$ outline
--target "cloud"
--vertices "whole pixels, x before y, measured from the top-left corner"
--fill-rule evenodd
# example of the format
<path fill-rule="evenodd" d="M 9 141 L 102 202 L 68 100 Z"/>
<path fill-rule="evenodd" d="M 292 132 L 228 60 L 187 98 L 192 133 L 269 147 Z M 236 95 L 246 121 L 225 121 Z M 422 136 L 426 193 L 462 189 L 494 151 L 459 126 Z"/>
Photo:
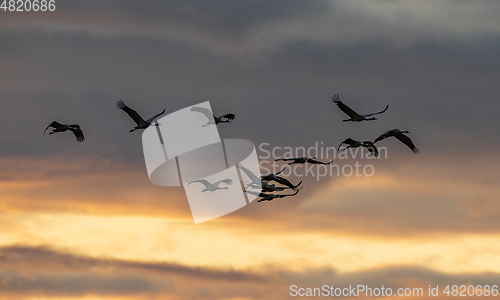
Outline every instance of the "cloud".
<path fill-rule="evenodd" d="M 287 42 L 303 40 L 314 43 L 321 43 L 333 41 L 337 44 L 353 44 L 361 42 L 376 42 L 402 47 L 429 40 L 442 40 L 465 39 L 478 36 L 499 35 L 496 17 L 500 7 L 490 2 L 479 3 L 444 1 L 437 3 L 433 1 L 422 1 L 418 4 L 389 1 L 338 1 L 334 2 L 320 1 L 309 3 L 298 1 L 240 1 L 236 3 L 224 0 L 208 4 L 201 1 L 193 1 L 180 3 L 159 1 L 138 4 L 131 1 L 110 1 L 105 4 L 93 1 L 82 3 L 71 1 L 59 6 L 49 17 L 34 13 L 26 13 L 21 16 L 6 15 L 2 22 L 4 28 L 8 30 L 18 29 L 55 32 L 67 32 L 109 37 L 114 36 L 128 37 L 137 36 L 168 40 L 172 39 L 228 53 L 267 51 Z"/>
<path fill-rule="evenodd" d="M 232 298 L 274 299 L 287 298 L 290 282 L 317 284 L 320 278 L 345 283 L 348 277 L 338 271 L 393 263 L 409 265 L 352 273 L 353 281 L 375 279 L 374 283 L 396 284 L 398 275 L 407 284 L 467 281 L 485 283 L 497 274 L 456 276 L 414 267 L 430 265 L 441 271 L 457 272 L 490 270 L 496 261 L 495 242 L 499 218 L 496 153 L 500 144 L 498 127 L 499 4 L 491 2 L 445 1 L 396 2 L 392 1 L 245 1 L 187 2 L 155 1 L 144 3 L 128 1 L 64 1 L 54 13 L 3 14 L 0 23 L 0 102 L 3 111 L 0 121 L 0 190 L 4 243 L 44 242 L 73 249 L 93 247 L 99 256 L 140 241 L 147 245 L 128 249 L 135 260 L 94 258 L 43 248 L 4 248 L 4 259 L 12 261 L 11 268 L 0 275 L 4 287 L 19 297 L 32 286 L 36 295 L 91 294 L 143 297 L 209 299 Z M 257 145 L 268 142 L 270 147 L 309 147 L 318 142 L 335 148 L 346 137 L 371 140 L 390 128 L 406 129 L 422 154 L 415 156 L 395 138 L 379 143 L 390 151 L 388 159 L 362 162 L 375 165 L 376 174 L 370 178 L 290 178 L 294 183 L 304 179 L 303 188 L 297 196 L 267 203 L 254 203 L 225 217 L 224 222 L 239 225 L 213 232 L 219 243 L 211 248 L 199 242 L 208 240 L 203 229 L 174 230 L 176 225 L 168 225 L 160 241 L 149 242 L 133 225 L 148 223 L 134 218 L 149 217 L 152 224 L 160 219 L 189 222 L 191 217 L 182 189 L 151 186 L 144 167 L 140 133 L 128 133 L 134 122 L 114 105 L 120 98 L 146 118 L 165 109 L 168 113 L 209 99 L 216 113 L 236 113 L 236 121 L 220 128 L 221 137 L 249 139 Z M 390 109 L 373 123 L 343 124 L 344 115 L 329 99 L 335 93 L 361 113 L 379 110 L 388 104 Z M 150 258 L 175 243 L 194 246 L 181 263 L 145 262 L 135 259 L 141 254 Z M 77 143 L 71 133 L 41 136 L 44 128 L 53 120 L 80 124 L 87 138 L 84 143 Z M 274 261 L 292 266 L 294 261 L 301 271 L 257 266 L 253 270 L 231 270 L 231 266 Z M 409 249 L 386 243 L 410 234 Z M 225 244 L 247 250 L 230 258 L 222 248 Z M 115 224 L 100 228 L 103 217 L 123 218 Z M 212 263 L 223 260 L 225 268 L 203 267 L 201 261 Z M 364 240 L 337 249 L 345 237 Z M 317 263 L 333 257 L 339 269 Z M 37 268 L 35 273 L 26 273 L 25 259 Z M 47 261 L 58 270 L 53 274 L 43 267 Z M 294 249 L 270 254 L 269 249 L 282 249 Z M 31 225 L 48 223 L 41 231 Z M 228 237 L 242 238 L 231 244 Z M 63 223 L 72 217 L 79 221 Z"/>
<path fill-rule="evenodd" d="M 470 285 L 495 285 L 500 275 L 489 273 L 476 273 L 448 274 L 410 266 L 390 266 L 348 273 L 339 273 L 330 268 L 310 269 L 298 272 L 271 266 L 246 271 L 224 270 L 186 266 L 161 262 L 147 262 L 127 261 L 109 258 L 96 258 L 80 256 L 43 247 L 8 246 L 0 248 L 0 260 L 4 267 L 0 275 L 2 288 L 0 296 L 14 296 L 27 295 L 52 297 L 57 296 L 73 297 L 86 295 L 115 296 L 119 295 L 140 299 L 147 296 L 153 299 L 167 296 L 177 299 L 218 299 L 226 297 L 238 297 L 246 299 L 261 299 L 267 297 L 274 299 L 288 299 L 291 285 L 295 285 L 299 288 L 320 288 L 324 285 L 343 288 L 352 286 L 363 285 L 373 288 L 392 288 L 394 294 L 398 288 L 422 288 L 426 293 L 429 286 L 439 285 L 442 291 L 445 285 L 461 284 Z"/>
<path fill-rule="evenodd" d="M 50 267 L 50 272 L 55 272 L 62 271 L 71 273 L 83 270 L 91 270 L 106 273 L 106 271 L 115 269 L 151 273 L 157 276 L 174 275 L 207 280 L 217 280 L 238 282 L 239 281 L 252 281 L 259 282 L 263 280 L 258 274 L 253 274 L 249 272 L 242 272 L 234 270 L 222 270 L 198 267 L 189 267 L 174 263 L 130 261 L 108 258 L 95 258 L 76 255 L 69 253 L 57 251 L 44 247 L 8 246 L 0 248 L 0 260 L 4 265 L 4 269 L 9 269 L 13 267 L 18 271 L 27 268 L 29 273 L 34 269 L 40 270 Z"/>

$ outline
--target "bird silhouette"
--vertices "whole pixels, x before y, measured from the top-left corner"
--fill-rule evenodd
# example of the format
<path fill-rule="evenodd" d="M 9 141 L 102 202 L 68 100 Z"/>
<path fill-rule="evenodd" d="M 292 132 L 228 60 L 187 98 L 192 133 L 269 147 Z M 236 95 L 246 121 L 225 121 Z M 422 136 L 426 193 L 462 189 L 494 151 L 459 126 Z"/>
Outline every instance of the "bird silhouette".
<path fill-rule="evenodd" d="M 117 102 L 117 107 L 121 109 L 127 113 L 137 124 L 130 132 L 141 129 L 145 129 L 149 127 L 152 123 L 157 118 L 165 112 L 165 109 L 160 113 L 146 120 L 143 119 L 137 112 L 126 105 L 125 106 L 124 102 L 121 100 Z M 158 124 L 154 125 L 158 127 Z"/>
<path fill-rule="evenodd" d="M 286 189 L 291 189 L 291 188 L 286 186 L 282 187 L 278 187 L 273 184 L 271 184 L 267 181 L 262 181 L 262 185 L 261 190 L 263 192 L 269 192 L 282 191 Z"/>
<path fill-rule="evenodd" d="M 374 117 L 370 118 L 367 117 L 384 113 L 388 108 L 388 104 L 385 109 L 379 112 L 369 114 L 361 115 L 357 113 L 352 109 L 343 103 L 340 99 L 338 95 L 337 93 L 336 95 L 332 96 L 332 101 L 337 104 L 338 107 L 351 118 L 342 121 L 346 122 L 350 121 L 357 122 L 372 120 L 378 120 Z"/>
<path fill-rule="evenodd" d="M 215 116 L 210 109 L 205 108 L 201 107 L 192 107 L 191 110 L 192 111 L 204 114 L 207 117 L 208 121 L 206 125 L 203 126 L 205 126 L 222 123 L 230 123 L 232 119 L 233 120 L 235 119 L 235 115 L 233 114 L 228 114 L 222 115 L 218 117 Z"/>
<path fill-rule="evenodd" d="M 222 187 L 224 188 L 219 187 L 220 183 L 223 183 L 227 185 L 231 185 L 232 184 L 232 180 L 230 179 L 223 179 L 213 183 L 213 184 L 206 180 L 202 179 L 198 180 L 197 180 L 189 182 L 189 184 L 198 182 L 203 184 L 205 187 L 201 192 L 211 191 L 212 192 L 221 189 L 228 189 L 228 187 Z"/>
<path fill-rule="evenodd" d="M 345 150 L 349 148 L 357 148 L 361 146 L 366 148 L 374 157 L 378 157 L 379 153 L 378 150 L 374 144 L 370 141 L 362 141 L 354 140 L 350 138 L 348 138 L 342 142 L 338 147 L 338 151 L 340 151 L 340 147 L 344 144 L 348 144 L 348 146 L 341 150 Z"/>
<path fill-rule="evenodd" d="M 402 131 L 398 129 L 393 129 L 387 131 L 375 139 L 373 143 L 376 143 L 380 141 L 389 137 L 394 137 L 396 138 L 403 143 L 412 150 L 413 153 L 418 154 L 420 151 L 413 143 L 411 139 L 407 136 L 406 137 L 405 133 L 409 133 L 409 131 Z"/>
<path fill-rule="evenodd" d="M 262 198 L 257 201 L 258 202 L 267 201 L 271 201 L 277 198 L 282 198 L 291 196 L 295 196 L 299 191 L 300 190 L 296 190 L 294 194 L 282 194 L 284 195 L 276 194 L 268 194 L 260 192 L 246 191 L 248 190 L 243 189 L 243 191 L 249 194 L 251 194 Z"/>
<path fill-rule="evenodd" d="M 296 190 L 296 189 L 302 182 L 301 180 L 297 185 L 293 185 L 290 181 L 285 178 L 278 176 L 280 174 L 286 169 L 284 167 L 282 170 L 276 173 L 264 175 L 262 176 L 261 177 L 262 180 L 271 181 L 275 181 L 292 189 Z"/>
<path fill-rule="evenodd" d="M 314 155 L 312 158 L 302 157 L 297 158 L 279 159 L 274 160 L 277 161 L 291 161 L 289 164 L 289 165 L 294 164 L 306 163 L 315 164 L 328 165 L 332 163 L 334 161 L 332 160 L 328 162 L 327 163 L 316 160 L 316 158 Z"/>
<path fill-rule="evenodd" d="M 239 163 L 238 164 L 238 168 L 243 171 L 250 180 L 250 182 L 247 186 L 247 187 L 251 185 L 253 186 L 257 186 L 260 181 L 261 183 L 261 178 L 256 175 L 251 171 Z"/>
<path fill-rule="evenodd" d="M 54 128 L 52 132 L 49 132 L 49 134 L 52 134 L 60 132 L 64 132 L 68 130 L 72 131 L 76 138 L 78 142 L 83 142 L 85 138 L 84 137 L 83 133 L 79 125 L 75 124 L 71 125 L 66 124 L 62 124 L 56 121 L 53 121 L 52 123 L 48 125 L 44 131 L 43 135 L 45 135 L 46 130 L 50 127 Z"/>

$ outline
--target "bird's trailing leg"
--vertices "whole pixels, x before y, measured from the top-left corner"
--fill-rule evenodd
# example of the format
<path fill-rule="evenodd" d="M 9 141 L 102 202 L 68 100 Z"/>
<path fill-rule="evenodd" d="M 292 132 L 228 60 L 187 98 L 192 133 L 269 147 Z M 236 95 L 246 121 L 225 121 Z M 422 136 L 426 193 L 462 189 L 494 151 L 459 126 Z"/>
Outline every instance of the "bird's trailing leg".
<path fill-rule="evenodd" d="M 282 170 L 275 174 L 276 175 L 278 175 L 282 173 L 285 169 L 285 166 Z"/>
<path fill-rule="evenodd" d="M 302 181 L 300 181 L 297 185 L 293 186 L 293 188 L 292 189 L 297 191 L 297 188 L 301 185 Z"/>

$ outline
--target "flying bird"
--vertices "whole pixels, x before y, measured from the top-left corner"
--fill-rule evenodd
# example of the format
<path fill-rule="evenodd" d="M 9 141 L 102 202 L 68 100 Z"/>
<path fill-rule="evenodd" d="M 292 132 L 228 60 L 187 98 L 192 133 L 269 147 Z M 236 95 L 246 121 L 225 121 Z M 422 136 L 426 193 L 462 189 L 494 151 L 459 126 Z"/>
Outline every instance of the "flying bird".
<path fill-rule="evenodd" d="M 357 148 L 361 146 L 366 148 L 371 154 L 373 156 L 377 158 L 379 154 L 378 150 L 374 144 L 370 141 L 362 141 L 354 140 L 350 138 L 348 138 L 342 142 L 338 147 L 338 151 L 340 151 L 340 147 L 344 144 L 347 144 L 348 146 L 341 150 L 345 150 L 349 148 Z"/>
<path fill-rule="evenodd" d="M 146 120 L 143 119 L 136 111 L 125 105 L 123 101 L 121 100 L 117 102 L 117 107 L 121 109 L 127 113 L 137 124 L 130 132 L 141 129 L 145 129 L 149 127 L 154 121 L 157 118 L 165 112 L 165 109 L 160 113 Z M 159 124 L 155 124 L 156 127 Z"/>
<path fill-rule="evenodd" d="M 223 179 L 218 181 L 214 183 L 213 184 L 206 180 L 200 179 L 201 180 L 197 180 L 189 182 L 189 184 L 198 182 L 203 184 L 206 187 L 200 192 L 210 191 L 212 192 L 221 189 L 228 189 L 228 187 L 219 187 L 220 184 L 223 183 L 227 185 L 231 185 L 232 184 L 232 180 L 230 179 Z"/>
<path fill-rule="evenodd" d="M 238 168 L 244 172 L 251 181 L 247 186 L 247 187 L 253 185 L 251 186 L 256 186 L 258 182 L 261 182 L 261 178 L 256 175 L 251 171 L 240 164 L 238 162 Z M 263 183 L 263 181 L 261 185 L 265 184 Z"/>
<path fill-rule="evenodd" d="M 79 125 L 75 124 L 71 125 L 66 124 L 62 124 L 56 121 L 54 121 L 46 127 L 43 134 L 45 135 L 46 130 L 50 127 L 54 128 L 52 132 L 49 132 L 49 134 L 52 134 L 60 132 L 64 132 L 68 130 L 72 131 L 76 138 L 78 142 L 83 142 L 85 138 L 84 137 L 83 133 Z"/>
<path fill-rule="evenodd" d="M 247 188 L 251 186 L 254 187 L 258 187 L 257 184 L 260 180 L 262 189 L 269 189 L 274 189 L 271 187 L 275 185 L 269 185 L 269 181 L 273 180 L 294 190 L 303 182 L 301 180 L 298 185 L 294 185 L 289 181 L 283 177 L 277 176 L 285 170 L 285 168 L 278 172 L 274 174 L 263 175 L 259 178 L 252 172 L 240 164 L 238 164 L 239 169 L 243 171 L 248 177 L 251 181 L 247 186 Z M 280 190 L 280 187 L 276 187 L 275 191 L 276 190 Z"/>
<path fill-rule="evenodd" d="M 255 178 L 252 182 L 248 183 L 246 187 L 244 188 L 249 188 L 249 187 L 253 188 L 257 188 L 261 189 L 262 192 L 269 192 L 282 191 L 286 189 L 292 189 L 289 186 L 279 187 L 273 184 L 270 184 L 269 181 L 265 180 L 260 180 L 260 178 Z M 256 183 L 258 182 L 262 183 L 259 185 Z"/>
<path fill-rule="evenodd" d="M 245 193 L 251 194 L 262 198 L 257 201 L 258 202 L 267 201 L 271 201 L 277 198 L 282 198 L 292 196 L 294 196 L 300 191 L 296 190 L 294 194 L 286 194 L 282 195 L 276 194 L 268 194 L 260 192 L 261 193 L 249 191 L 243 189 Z"/>
<path fill-rule="evenodd" d="M 317 164 L 328 165 L 332 163 L 334 161 L 332 160 L 327 163 L 316 160 L 316 158 L 314 155 L 312 158 L 302 157 L 297 158 L 279 159 L 274 160 L 277 161 L 291 161 L 289 164 L 289 165 L 294 164 L 304 163 Z"/>
<path fill-rule="evenodd" d="M 402 131 L 398 129 L 392 129 L 394 130 L 389 130 L 384 133 L 377 138 L 375 140 L 373 143 L 376 143 L 380 141 L 389 137 L 394 137 L 396 138 L 407 146 L 411 149 L 413 153 L 417 154 L 421 151 L 413 144 L 412 140 L 404 133 L 409 133 L 409 131 Z"/>
<path fill-rule="evenodd" d="M 203 126 L 205 126 L 222 123 L 230 123 L 232 122 L 230 121 L 235 119 L 235 115 L 233 114 L 228 114 L 222 115 L 218 117 L 215 116 L 210 109 L 205 108 L 201 107 L 192 107 L 191 110 L 192 111 L 204 114 L 208 120 L 207 124 Z"/>
<path fill-rule="evenodd" d="M 283 172 L 285 168 L 282 169 L 282 170 L 278 172 L 279 173 L 265 175 L 261 176 L 262 181 L 263 180 L 270 181 L 275 181 L 290 188 L 294 190 L 296 190 L 299 185 L 303 182 L 301 180 L 297 185 L 293 185 L 290 181 L 285 178 L 278 176 L 279 174 Z"/>
<path fill-rule="evenodd" d="M 388 108 L 388 104 L 385 109 L 379 112 L 364 115 L 360 115 L 353 110 L 342 102 L 340 99 L 338 94 L 337 94 L 333 96 L 332 97 L 332 101 L 337 104 L 338 107 L 351 118 L 342 121 L 346 122 L 351 121 L 356 122 L 372 120 L 378 120 L 374 117 L 370 118 L 367 117 L 384 113 Z"/>
<path fill-rule="evenodd" d="M 261 180 L 261 184 L 260 186 L 253 182 L 248 183 L 246 187 L 244 188 L 257 188 L 261 190 L 263 192 L 269 192 L 282 191 L 286 189 L 291 189 L 289 186 L 279 187 L 273 184 L 270 184 L 269 181 L 265 180 Z"/>
<path fill-rule="evenodd" d="M 267 181 L 262 181 L 262 186 L 261 191 L 264 192 L 269 192 L 282 191 L 286 189 L 291 189 L 291 188 L 286 186 L 284 187 L 278 187 L 273 184 L 269 184 L 269 182 Z"/>

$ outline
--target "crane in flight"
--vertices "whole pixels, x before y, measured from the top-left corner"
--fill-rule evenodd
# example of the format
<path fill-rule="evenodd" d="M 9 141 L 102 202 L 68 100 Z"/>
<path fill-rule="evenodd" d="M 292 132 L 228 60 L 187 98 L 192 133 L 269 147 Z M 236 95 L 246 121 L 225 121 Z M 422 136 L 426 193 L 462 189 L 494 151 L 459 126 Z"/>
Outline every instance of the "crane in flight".
<path fill-rule="evenodd" d="M 230 179 L 223 179 L 213 183 L 213 184 L 206 180 L 202 179 L 198 180 L 196 180 L 189 182 L 189 184 L 198 182 L 203 184 L 206 187 L 200 192 L 204 192 L 208 191 L 212 192 L 221 189 L 228 189 L 228 187 L 219 187 L 220 184 L 223 183 L 227 185 L 231 185 L 232 184 L 232 180 Z"/>
<path fill-rule="evenodd" d="M 269 192 L 282 191 L 286 189 L 291 189 L 291 188 L 286 186 L 282 187 L 278 187 L 273 184 L 269 184 L 269 182 L 267 181 L 263 181 L 262 187 L 261 191 L 264 192 Z"/>
<path fill-rule="evenodd" d="M 362 141 L 354 140 L 350 138 L 348 138 L 342 142 L 338 147 L 338 151 L 340 151 L 340 147 L 344 144 L 347 144 L 348 146 L 342 149 L 343 151 L 349 148 L 357 148 L 361 146 L 366 148 L 371 154 L 373 156 L 377 158 L 379 154 L 378 150 L 374 144 L 370 141 Z"/>
<path fill-rule="evenodd" d="M 247 191 L 246 189 L 243 189 L 243 191 L 249 194 L 261 197 L 257 202 L 267 201 L 271 201 L 277 198 L 283 198 L 291 196 L 295 196 L 299 191 L 300 190 L 296 190 L 295 193 L 291 194 L 282 194 L 284 195 L 276 194 L 268 194 L 260 192 Z"/>
<path fill-rule="evenodd" d="M 291 161 L 288 165 L 295 164 L 305 163 L 316 164 L 328 165 L 330 164 L 334 161 L 332 160 L 326 163 L 316 160 L 316 158 L 314 155 L 312 158 L 302 157 L 297 158 L 279 159 L 274 160 L 277 161 Z"/>
<path fill-rule="evenodd" d="M 284 185 L 294 190 L 295 190 L 301 185 L 302 181 L 300 181 L 297 185 L 293 185 L 290 181 L 285 178 L 277 175 L 281 174 L 285 169 L 284 167 L 282 170 L 276 173 L 270 174 L 265 175 L 261 176 L 261 179 L 267 181 L 275 181 L 280 184 Z"/>
<path fill-rule="evenodd" d="M 248 185 L 247 183 L 247 187 L 252 186 L 256 187 L 259 182 L 261 182 L 261 185 L 264 185 L 264 182 L 262 182 L 261 178 L 256 175 L 251 171 L 239 163 L 238 164 L 238 168 L 244 172 L 250 180 L 251 181 Z"/>
<path fill-rule="evenodd" d="M 220 115 L 222 116 L 217 117 L 213 114 L 211 110 L 206 108 L 200 107 L 192 107 L 191 110 L 192 111 L 204 114 L 208 120 L 207 124 L 202 127 L 204 127 L 210 125 L 222 123 L 230 123 L 232 122 L 230 121 L 235 119 L 235 115 L 230 113 L 231 114 Z"/>
<path fill-rule="evenodd" d="M 337 104 L 338 107 L 351 118 L 349 119 L 342 120 L 345 122 L 351 121 L 353 122 L 357 122 L 373 120 L 378 120 L 374 117 L 371 117 L 372 116 L 384 113 L 388 108 L 388 104 L 385 109 L 379 112 L 369 114 L 361 115 L 356 112 L 341 101 L 338 94 L 332 96 L 332 101 Z"/>
<path fill-rule="evenodd" d="M 117 107 L 121 109 L 127 113 L 137 124 L 134 128 L 129 131 L 132 132 L 141 129 L 145 129 L 149 127 L 154 121 L 157 118 L 165 112 L 165 109 L 160 113 L 146 120 L 143 119 L 137 112 L 126 105 L 125 106 L 124 102 L 121 100 L 117 102 Z M 156 127 L 159 124 L 155 124 Z"/>
<path fill-rule="evenodd" d="M 49 134 L 52 134 L 60 132 L 64 132 L 68 130 L 72 131 L 76 138 L 78 142 L 83 142 L 85 138 L 84 137 L 83 133 L 79 125 L 75 124 L 71 125 L 66 124 L 62 124 L 56 121 L 53 121 L 52 123 L 48 125 L 44 131 L 43 135 L 45 135 L 45 133 L 49 127 L 50 127 L 54 128 L 52 132 L 49 132 Z"/>
<path fill-rule="evenodd" d="M 238 168 L 244 172 L 251 181 L 251 182 L 247 184 L 246 188 L 251 187 L 260 188 L 264 191 L 268 192 L 275 191 L 281 191 L 288 188 L 296 190 L 296 189 L 302 182 L 301 180 L 298 184 L 294 186 L 291 182 L 284 178 L 276 175 L 278 175 L 283 172 L 285 168 L 275 174 L 270 174 L 259 177 L 251 171 L 240 164 L 238 164 Z M 287 187 L 277 187 L 273 184 L 268 183 L 273 180 L 281 184 Z M 260 181 L 260 187 L 258 184 Z"/>
<path fill-rule="evenodd" d="M 418 154 L 420 151 L 414 144 L 412 141 L 405 133 L 409 133 L 409 131 L 402 131 L 398 129 L 393 129 L 387 131 L 375 139 L 373 143 L 376 143 L 380 141 L 389 137 L 394 137 L 396 138 L 403 143 L 412 150 L 413 153 Z"/>

